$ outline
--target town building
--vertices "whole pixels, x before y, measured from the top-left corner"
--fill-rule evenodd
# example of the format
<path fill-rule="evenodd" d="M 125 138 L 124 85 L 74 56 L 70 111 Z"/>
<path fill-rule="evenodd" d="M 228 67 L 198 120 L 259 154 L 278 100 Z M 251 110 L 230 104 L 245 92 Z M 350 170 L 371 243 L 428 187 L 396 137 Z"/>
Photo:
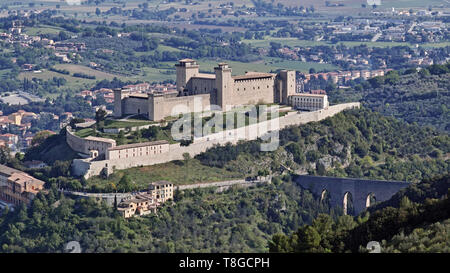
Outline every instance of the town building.
<path fill-rule="evenodd" d="M 173 183 L 166 181 L 157 181 L 159 182 L 154 182 L 150 184 L 148 192 L 157 202 L 162 203 L 166 202 L 168 200 L 173 199 L 174 186 Z"/>
<path fill-rule="evenodd" d="M 39 191 L 43 190 L 45 182 L 44 182 L 33 177 L 24 172 L 8 167 L 4 165 L 0 165 L 0 199 L 8 203 L 16 205 L 24 204 L 29 205 L 31 201 L 36 195 Z"/>
<path fill-rule="evenodd" d="M 173 185 L 171 182 L 163 181 L 159 181 L 151 183 L 147 192 L 143 193 L 136 194 L 123 200 L 117 205 L 117 209 L 121 215 L 125 218 L 130 218 L 130 217 L 146 215 L 152 213 L 156 213 L 157 208 L 163 203 L 169 200 L 173 199 Z"/>
<path fill-rule="evenodd" d="M 106 153 L 106 159 L 129 159 L 137 157 L 141 157 L 143 156 L 150 157 L 165 153 L 169 151 L 169 142 L 165 140 L 148 142 L 129 144 L 116 146 L 109 148 Z"/>
<path fill-rule="evenodd" d="M 152 213 L 156 213 L 156 210 L 159 205 L 151 195 L 147 194 L 140 194 L 134 196 L 131 198 L 122 200 L 118 205 L 117 209 L 121 215 L 125 218 L 129 218 L 135 216 L 139 216 L 146 215 Z"/>

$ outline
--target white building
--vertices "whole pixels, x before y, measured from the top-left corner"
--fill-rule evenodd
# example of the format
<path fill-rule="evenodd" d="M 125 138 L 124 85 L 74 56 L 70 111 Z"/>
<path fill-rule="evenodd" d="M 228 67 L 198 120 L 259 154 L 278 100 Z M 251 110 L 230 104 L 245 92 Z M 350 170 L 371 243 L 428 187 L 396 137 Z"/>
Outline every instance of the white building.
<path fill-rule="evenodd" d="M 328 108 L 329 104 L 327 96 L 328 95 L 322 94 L 297 93 L 299 94 L 291 95 L 289 98 L 289 105 L 296 109 L 303 110 L 314 111 Z"/>

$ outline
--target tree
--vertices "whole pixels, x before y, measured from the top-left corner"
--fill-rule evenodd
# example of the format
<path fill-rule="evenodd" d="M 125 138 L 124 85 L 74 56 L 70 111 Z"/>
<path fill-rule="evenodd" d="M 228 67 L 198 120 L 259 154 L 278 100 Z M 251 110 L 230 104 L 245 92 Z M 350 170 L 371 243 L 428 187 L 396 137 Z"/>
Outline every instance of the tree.
<path fill-rule="evenodd" d="M 183 155 L 184 165 L 187 166 L 189 165 L 189 162 L 191 158 L 190 154 L 186 152 L 187 153 L 183 153 Z"/>
<path fill-rule="evenodd" d="M 74 128 L 76 124 L 85 122 L 85 119 L 81 118 L 72 118 L 70 121 L 69 126 L 73 128 L 73 126 Z"/>
<path fill-rule="evenodd" d="M 23 154 L 25 153 L 17 152 L 15 155 L 15 159 L 17 159 L 19 161 L 23 161 L 25 155 Z"/>
<path fill-rule="evenodd" d="M 430 76 L 430 71 L 428 69 L 424 68 L 419 71 L 419 75 L 423 78 L 429 76 Z"/>
<path fill-rule="evenodd" d="M 95 11 L 96 15 L 99 16 L 100 16 L 101 12 L 99 8 L 97 7 Z"/>
<path fill-rule="evenodd" d="M 293 252 L 293 250 L 289 237 L 283 234 L 276 234 L 272 237 L 272 241 L 269 242 L 269 251 L 273 253 L 282 253 Z"/>
<path fill-rule="evenodd" d="M 56 160 L 53 165 L 51 169 L 51 176 L 56 177 L 60 177 L 60 176 L 64 177 L 68 177 L 70 175 L 71 161 L 64 161 Z"/>
<path fill-rule="evenodd" d="M 0 164 L 4 164 L 8 163 L 11 159 L 10 153 L 10 149 L 6 146 L 1 146 L 0 149 Z"/>
<path fill-rule="evenodd" d="M 300 228 L 298 232 L 297 231 L 298 237 L 298 243 L 296 247 L 296 251 L 299 252 L 308 253 L 315 252 L 319 252 L 319 248 L 321 240 L 321 236 L 320 235 L 314 227 L 310 226 L 305 226 L 307 227 Z"/>
<path fill-rule="evenodd" d="M 124 174 L 120 180 L 117 188 L 123 192 L 129 192 L 133 190 L 133 185 L 131 180 L 128 174 Z"/>
<path fill-rule="evenodd" d="M 36 134 L 33 138 L 31 144 L 33 145 L 31 146 L 36 146 L 42 144 L 48 137 L 52 135 L 53 134 L 49 131 L 45 130 L 46 131 L 41 131 L 37 133 Z"/>
<path fill-rule="evenodd" d="M 97 128 L 100 129 L 104 127 L 104 120 L 106 119 L 107 113 L 104 109 L 100 108 L 101 109 L 98 109 L 95 115 L 96 122 L 97 124 Z"/>

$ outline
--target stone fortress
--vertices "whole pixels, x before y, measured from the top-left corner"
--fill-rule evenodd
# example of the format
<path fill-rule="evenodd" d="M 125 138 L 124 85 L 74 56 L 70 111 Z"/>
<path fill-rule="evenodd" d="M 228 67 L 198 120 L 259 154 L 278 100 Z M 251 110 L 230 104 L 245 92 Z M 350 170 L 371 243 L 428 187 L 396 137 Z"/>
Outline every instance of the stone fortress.
<path fill-rule="evenodd" d="M 196 138 L 194 138 L 192 143 L 188 146 L 182 146 L 178 143 L 170 144 L 166 142 L 145 142 L 137 145 L 131 144 L 117 146 L 114 144 L 110 146 L 110 142 L 83 138 L 77 136 L 67 127 L 66 141 L 72 149 L 82 154 L 90 153 L 83 159 L 74 159 L 72 165 L 73 174 L 77 176 L 82 176 L 87 179 L 90 177 L 102 174 L 107 175 L 112 174 L 115 170 L 126 169 L 134 167 L 153 165 L 169 162 L 175 160 L 183 160 L 183 154 L 187 153 L 192 157 L 199 154 L 216 145 L 223 145 L 227 143 L 237 144 L 241 140 L 254 140 L 262 137 L 274 131 L 280 130 L 289 126 L 305 124 L 311 122 L 316 122 L 335 115 L 347 109 L 360 108 L 360 102 L 354 102 L 352 103 L 346 103 L 330 106 L 328 108 L 309 112 L 291 112 L 284 116 L 264 121 L 239 128 L 227 130 Z M 100 150 L 107 146 L 106 150 Z"/>
<path fill-rule="evenodd" d="M 194 102 L 197 98 L 201 103 L 202 110 L 216 104 L 224 111 L 229 107 L 261 103 L 265 104 L 276 103 L 288 105 L 289 97 L 295 95 L 296 85 L 296 76 L 295 71 L 283 70 L 276 74 L 272 73 L 248 72 L 244 75 L 232 76 L 232 69 L 225 63 L 220 63 L 214 69 L 214 74 L 200 73 L 199 66 L 195 60 L 189 59 L 182 59 L 176 66 L 176 81 L 177 91 L 149 93 L 140 93 L 119 89 L 114 89 L 114 116 L 118 118 L 127 115 L 142 115 L 147 116 L 149 120 L 158 121 L 173 114 L 172 110 L 176 107 L 184 110 L 180 113 L 195 112 Z"/>
<path fill-rule="evenodd" d="M 215 74 L 199 73 L 199 65 L 192 59 L 183 59 L 176 64 L 177 78 L 177 91 L 173 92 L 140 93 L 117 88 L 114 92 L 114 117 L 120 117 L 130 115 L 142 115 L 147 116 L 149 120 L 160 121 L 169 116 L 173 116 L 172 108 L 181 106 L 185 113 L 219 109 L 207 109 L 211 106 L 217 105 L 224 111 L 236 106 L 247 105 L 262 103 L 269 104 L 273 103 L 289 105 L 293 108 L 305 110 L 309 112 L 299 112 L 290 110 L 286 115 L 248 125 L 238 128 L 225 130 L 201 136 L 194 136 L 190 145 L 182 146 L 178 143 L 170 143 L 166 141 L 158 141 L 119 145 L 112 139 L 97 137 L 90 137 L 82 138 L 75 135 L 70 127 L 67 127 L 66 141 L 69 146 L 84 158 L 74 159 L 72 165 L 73 174 L 87 178 L 101 174 L 108 175 L 119 169 L 159 164 L 175 160 L 181 160 L 186 152 L 192 157 L 199 154 L 216 145 L 223 145 L 227 143 L 235 144 L 242 140 L 253 140 L 271 135 L 288 126 L 304 124 L 309 122 L 318 121 L 334 115 L 346 109 L 359 108 L 361 103 L 347 103 L 329 106 L 326 95 L 295 93 L 295 71 L 283 70 L 276 74 L 270 73 L 248 72 L 244 75 L 236 76 L 231 76 L 231 69 L 226 63 L 220 63 L 215 69 Z M 201 101 L 202 107 L 198 109 L 198 101 Z"/>

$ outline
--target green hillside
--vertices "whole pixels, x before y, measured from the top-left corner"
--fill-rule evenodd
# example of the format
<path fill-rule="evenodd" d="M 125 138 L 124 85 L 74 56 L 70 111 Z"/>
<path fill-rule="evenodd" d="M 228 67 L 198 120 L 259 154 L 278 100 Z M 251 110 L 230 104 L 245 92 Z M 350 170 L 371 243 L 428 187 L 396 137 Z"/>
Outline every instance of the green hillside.
<path fill-rule="evenodd" d="M 448 108 L 450 104 L 450 64 L 445 66 L 433 65 L 417 73 L 415 70 L 407 70 L 400 73 L 393 71 L 383 77 L 376 77 L 360 84 L 356 84 L 354 88 L 346 90 L 340 90 L 328 92 L 331 102 L 361 101 L 365 106 L 386 116 L 391 116 L 410 123 L 416 123 L 423 126 L 431 126 L 445 132 L 450 132 L 450 111 Z"/>
<path fill-rule="evenodd" d="M 370 209 L 372 213 L 366 213 L 355 220 L 349 215 L 345 221 L 334 221 L 329 215 L 321 215 L 313 221 L 313 225 L 307 225 L 290 235 L 276 234 L 269 243 L 271 252 L 367 252 L 366 246 L 369 241 L 380 241 L 382 252 L 450 252 L 450 242 L 448 238 L 450 208 L 449 192 L 450 184 L 450 175 L 446 175 L 429 180 L 425 180 L 398 193 L 391 199 L 382 203 L 377 207 Z"/>

